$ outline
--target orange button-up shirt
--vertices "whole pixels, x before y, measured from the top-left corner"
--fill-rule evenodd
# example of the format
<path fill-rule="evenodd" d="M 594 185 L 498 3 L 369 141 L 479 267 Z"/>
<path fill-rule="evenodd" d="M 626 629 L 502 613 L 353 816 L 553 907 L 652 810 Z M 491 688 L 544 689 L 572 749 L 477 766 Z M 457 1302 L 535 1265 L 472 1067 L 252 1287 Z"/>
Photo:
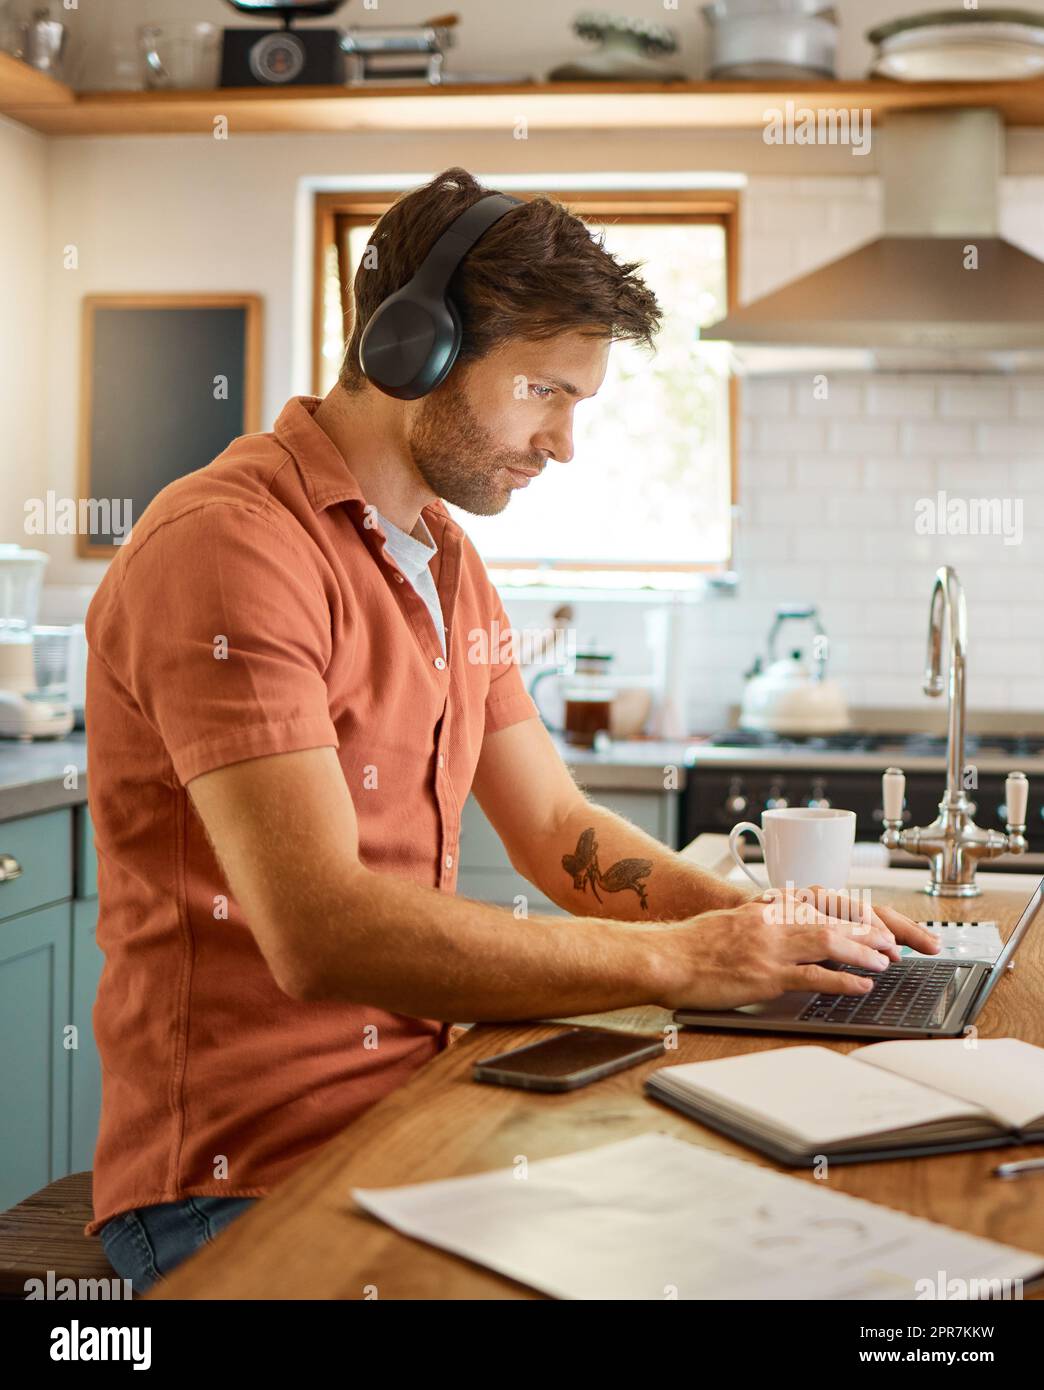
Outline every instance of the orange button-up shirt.
<path fill-rule="evenodd" d="M 198 1195 L 259 1196 L 446 1045 L 446 1025 L 356 1004 L 294 1000 L 279 989 L 221 871 L 185 786 L 202 773 L 246 759 L 320 746 L 335 747 L 358 818 L 360 859 L 369 869 L 453 893 L 457 874 L 460 819 L 485 734 L 538 714 L 509 650 L 499 645 L 509 623 L 480 558 L 440 501 L 422 510 L 438 549 L 432 565 L 448 634 L 445 659 L 426 604 L 384 551 L 385 536 L 342 455 L 312 418 L 319 398 L 295 397 L 282 409 L 273 432 L 240 437 L 212 464 L 169 485 L 150 505 L 105 575 L 86 616 L 89 651 L 86 707 L 89 791 L 99 863 L 99 944 L 106 956 L 93 1016 L 102 1069 L 102 1111 L 94 1167 L 94 1214 L 87 1235 L 124 1210 Z"/>

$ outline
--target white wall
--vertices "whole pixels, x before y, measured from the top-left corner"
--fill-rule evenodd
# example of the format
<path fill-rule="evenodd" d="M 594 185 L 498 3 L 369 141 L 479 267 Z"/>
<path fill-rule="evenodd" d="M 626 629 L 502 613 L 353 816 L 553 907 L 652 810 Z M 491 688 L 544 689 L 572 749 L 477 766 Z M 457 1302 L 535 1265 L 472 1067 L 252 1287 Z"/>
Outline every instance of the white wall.
<path fill-rule="evenodd" d="M 46 474 L 44 427 L 47 380 L 45 351 L 46 277 L 47 142 L 41 137 L 0 117 L 0 417 L 4 442 L 0 454 L 0 542 L 25 544 L 21 498 L 40 494 Z"/>

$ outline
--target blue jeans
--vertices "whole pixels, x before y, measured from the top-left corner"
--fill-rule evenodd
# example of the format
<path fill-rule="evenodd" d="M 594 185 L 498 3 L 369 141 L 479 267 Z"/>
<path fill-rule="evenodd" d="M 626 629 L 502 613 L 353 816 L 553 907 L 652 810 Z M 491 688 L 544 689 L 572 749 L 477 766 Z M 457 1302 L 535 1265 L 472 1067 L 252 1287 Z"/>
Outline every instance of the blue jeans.
<path fill-rule="evenodd" d="M 175 1202 L 144 1207 L 119 1214 L 101 1228 L 99 1235 L 106 1256 L 120 1277 L 131 1279 L 134 1294 L 142 1294 L 259 1199 L 195 1196 Z"/>

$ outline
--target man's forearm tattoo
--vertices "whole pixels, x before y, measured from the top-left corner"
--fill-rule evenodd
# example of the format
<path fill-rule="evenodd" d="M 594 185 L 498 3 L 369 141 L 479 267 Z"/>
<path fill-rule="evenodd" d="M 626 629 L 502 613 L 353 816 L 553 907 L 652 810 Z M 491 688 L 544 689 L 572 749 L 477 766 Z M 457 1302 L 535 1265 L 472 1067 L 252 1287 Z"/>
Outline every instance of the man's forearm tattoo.
<path fill-rule="evenodd" d="M 648 909 L 645 880 L 653 869 L 652 861 L 636 858 L 621 859 L 603 873 L 598 863 L 595 831 L 593 827 L 583 831 L 577 842 L 575 853 L 562 856 L 562 866 L 573 878 L 573 888 L 579 892 L 585 891 L 588 882 L 596 899 L 601 902 L 598 886 L 607 892 L 617 892 L 628 888 L 636 892 L 642 908 Z"/>

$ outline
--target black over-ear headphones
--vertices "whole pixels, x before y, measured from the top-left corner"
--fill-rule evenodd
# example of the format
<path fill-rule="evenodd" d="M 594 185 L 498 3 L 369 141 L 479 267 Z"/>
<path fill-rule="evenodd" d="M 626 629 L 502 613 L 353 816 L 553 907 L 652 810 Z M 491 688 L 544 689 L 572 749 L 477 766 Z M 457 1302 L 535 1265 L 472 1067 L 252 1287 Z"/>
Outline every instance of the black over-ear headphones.
<path fill-rule="evenodd" d="M 522 200 L 498 193 L 486 194 L 457 217 L 439 237 L 412 278 L 377 307 L 367 324 L 359 345 L 359 364 L 366 378 L 387 395 L 410 401 L 424 396 L 440 384 L 450 372 L 460 350 L 462 333 L 459 312 L 445 291 L 456 268 L 484 233 Z"/>

